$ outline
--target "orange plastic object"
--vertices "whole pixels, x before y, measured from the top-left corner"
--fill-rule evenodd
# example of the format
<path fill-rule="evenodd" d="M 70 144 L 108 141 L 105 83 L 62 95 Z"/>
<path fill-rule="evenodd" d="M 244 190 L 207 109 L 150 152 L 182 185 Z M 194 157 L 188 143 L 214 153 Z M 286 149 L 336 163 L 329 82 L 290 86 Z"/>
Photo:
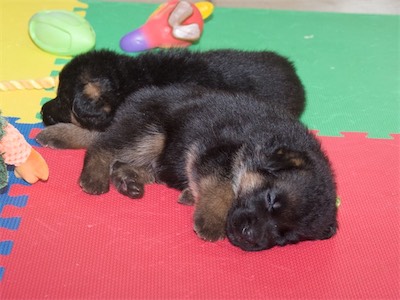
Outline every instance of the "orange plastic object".
<path fill-rule="evenodd" d="M 5 163 L 16 166 L 14 172 L 17 177 L 23 179 L 29 183 L 34 183 L 40 180 L 47 180 L 49 175 L 48 165 L 40 154 L 28 144 L 24 137 L 14 126 L 9 123 L 4 127 L 5 134 L 0 141 L 0 152 L 3 157 Z"/>
<path fill-rule="evenodd" d="M 22 178 L 27 182 L 31 184 L 35 183 L 39 180 L 46 181 L 49 176 L 49 171 L 48 166 L 44 159 L 36 150 L 32 148 L 30 153 L 27 159 L 24 163 L 20 165 L 15 167 L 14 173 L 17 178 Z"/>

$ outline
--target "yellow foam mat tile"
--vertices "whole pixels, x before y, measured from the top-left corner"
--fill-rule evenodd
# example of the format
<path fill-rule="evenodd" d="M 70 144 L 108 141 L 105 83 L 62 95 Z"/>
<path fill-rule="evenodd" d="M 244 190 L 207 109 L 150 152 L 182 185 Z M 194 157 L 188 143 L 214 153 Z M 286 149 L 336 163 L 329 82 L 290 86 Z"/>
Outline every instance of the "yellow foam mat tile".
<path fill-rule="evenodd" d="M 43 10 L 54 10 L 58 9 L 72 11 L 77 8 L 82 9 L 87 8 L 87 4 L 74 0 L 43 0 L 39 1 L 25 0 L 0 0 L 0 81 L 35 79 L 49 76 L 52 71 L 60 68 L 53 64 L 58 56 L 43 52 L 31 40 L 28 32 L 29 20 L 36 13 Z M 15 117 L 20 118 L 19 122 L 24 123 L 36 123 L 40 121 L 35 117 L 40 110 L 42 97 L 54 97 L 54 92 L 46 90 L 26 90 L 22 91 L 8 91 L 4 92 L 0 91 L 0 106 L 3 116 Z M 84 14 L 81 10 L 79 14 Z"/>

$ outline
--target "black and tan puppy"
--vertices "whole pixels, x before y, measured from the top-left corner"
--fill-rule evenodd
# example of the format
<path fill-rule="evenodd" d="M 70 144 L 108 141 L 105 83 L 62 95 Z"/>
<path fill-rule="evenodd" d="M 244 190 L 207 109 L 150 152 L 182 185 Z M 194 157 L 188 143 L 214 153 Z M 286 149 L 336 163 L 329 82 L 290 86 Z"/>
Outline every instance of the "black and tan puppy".
<path fill-rule="evenodd" d="M 52 125 L 58 123 L 72 123 L 93 130 L 102 131 L 110 125 L 117 110 L 130 94 L 144 87 L 151 86 L 163 86 L 171 84 L 180 83 L 187 85 L 195 84 L 211 89 L 219 89 L 234 92 L 249 92 L 271 103 L 280 104 L 295 116 L 299 116 L 304 108 L 304 90 L 292 64 L 285 58 L 272 52 L 262 51 L 258 52 L 233 50 L 217 50 L 202 52 L 192 52 L 185 49 L 169 49 L 160 51 L 147 52 L 136 57 L 128 56 L 105 50 L 89 52 L 76 57 L 65 66 L 60 74 L 60 80 L 56 98 L 43 105 L 41 114 L 45 125 Z"/>
<path fill-rule="evenodd" d="M 108 192 L 110 181 L 122 192 L 133 198 L 140 198 L 143 194 L 145 184 L 157 181 L 182 191 L 180 203 L 195 203 L 194 229 L 201 238 L 212 241 L 220 239 L 226 235 L 233 244 L 247 251 L 254 251 L 306 240 L 327 239 L 336 232 L 335 184 L 329 162 L 315 137 L 296 119 L 278 105 L 272 105 L 246 94 L 234 94 L 218 91 L 212 91 L 199 87 L 188 88 L 176 85 L 168 87 L 143 89 L 131 95 L 116 113 L 114 122 L 102 133 L 97 133 L 69 124 L 58 124 L 45 129 L 37 136 L 40 143 L 51 146 L 75 144 L 74 138 L 85 136 L 88 146 L 80 179 L 82 189 L 92 195 Z M 70 127 L 76 128 L 72 136 Z"/>

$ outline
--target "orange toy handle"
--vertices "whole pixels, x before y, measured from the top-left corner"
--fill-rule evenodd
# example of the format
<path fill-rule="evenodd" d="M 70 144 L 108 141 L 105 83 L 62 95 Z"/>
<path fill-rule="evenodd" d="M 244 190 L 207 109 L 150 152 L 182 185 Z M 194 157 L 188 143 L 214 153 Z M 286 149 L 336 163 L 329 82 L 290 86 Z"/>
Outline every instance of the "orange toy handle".
<path fill-rule="evenodd" d="M 46 181 L 49 176 L 49 170 L 47 164 L 43 158 L 36 150 L 32 148 L 30 153 L 25 163 L 15 167 L 14 173 L 17 178 L 22 178 L 27 182 L 31 184 L 35 183 L 39 180 Z"/>

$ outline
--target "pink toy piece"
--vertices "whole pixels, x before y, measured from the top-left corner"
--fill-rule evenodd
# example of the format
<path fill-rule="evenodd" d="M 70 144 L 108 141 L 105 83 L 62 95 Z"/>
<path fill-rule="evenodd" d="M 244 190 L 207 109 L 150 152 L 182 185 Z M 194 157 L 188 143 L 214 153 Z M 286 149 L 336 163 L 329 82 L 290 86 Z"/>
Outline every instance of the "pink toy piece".
<path fill-rule="evenodd" d="M 143 26 L 123 36 L 120 42 L 121 49 L 127 52 L 133 52 L 142 51 L 158 47 L 162 48 L 177 47 L 186 47 L 199 38 L 203 29 L 204 22 L 201 14 L 198 8 L 193 4 L 187 1 L 171 0 L 159 7 L 149 18 Z"/>
<path fill-rule="evenodd" d="M 32 147 L 28 144 L 23 136 L 14 126 L 9 123 L 8 122 L 4 128 L 5 134 L 1 140 L 0 145 L 0 152 L 3 157 L 4 161 L 6 164 L 18 166 L 24 163 L 27 159 L 31 151 Z"/>

